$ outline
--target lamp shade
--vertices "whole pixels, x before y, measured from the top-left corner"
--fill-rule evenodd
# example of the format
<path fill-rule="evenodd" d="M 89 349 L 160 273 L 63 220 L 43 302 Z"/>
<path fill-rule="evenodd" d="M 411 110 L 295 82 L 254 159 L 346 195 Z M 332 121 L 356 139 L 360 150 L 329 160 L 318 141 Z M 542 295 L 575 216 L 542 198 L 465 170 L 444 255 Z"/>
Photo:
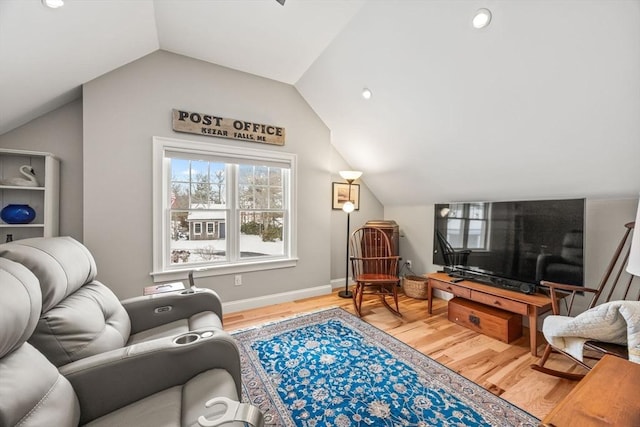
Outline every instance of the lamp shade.
<path fill-rule="evenodd" d="M 347 213 L 350 213 L 354 211 L 355 207 L 354 203 L 350 201 L 348 201 L 343 204 L 342 210 Z"/>
<path fill-rule="evenodd" d="M 342 178 L 348 181 L 353 181 L 357 179 L 361 176 L 363 172 L 361 171 L 340 171 L 339 173 Z"/>
<path fill-rule="evenodd" d="M 627 266 L 627 271 L 631 274 L 636 276 L 640 276 L 640 231 L 636 228 L 640 226 L 640 203 L 639 205 L 637 215 L 635 223 L 631 245 L 629 258 Z"/>

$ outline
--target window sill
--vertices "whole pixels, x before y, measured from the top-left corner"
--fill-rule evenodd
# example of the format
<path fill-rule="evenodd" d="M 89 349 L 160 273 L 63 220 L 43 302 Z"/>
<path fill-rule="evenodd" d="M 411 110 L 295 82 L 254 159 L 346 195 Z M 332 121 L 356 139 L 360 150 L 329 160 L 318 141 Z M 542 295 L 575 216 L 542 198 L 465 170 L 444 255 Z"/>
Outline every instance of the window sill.
<path fill-rule="evenodd" d="M 193 266 L 189 268 L 182 268 L 165 271 L 151 272 L 150 274 L 153 278 L 154 283 L 187 279 L 189 271 L 194 271 L 194 278 L 234 274 L 275 269 L 296 267 L 298 258 L 291 258 L 289 259 L 279 260 L 257 261 L 241 263 L 210 266 Z"/>

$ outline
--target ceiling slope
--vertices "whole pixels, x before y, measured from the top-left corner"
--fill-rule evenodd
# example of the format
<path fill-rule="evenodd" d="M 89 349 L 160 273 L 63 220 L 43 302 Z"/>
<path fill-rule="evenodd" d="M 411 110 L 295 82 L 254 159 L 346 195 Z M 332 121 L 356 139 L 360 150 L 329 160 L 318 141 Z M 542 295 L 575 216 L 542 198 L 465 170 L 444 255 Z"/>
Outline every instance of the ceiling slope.
<path fill-rule="evenodd" d="M 490 1 L 493 18 L 489 27 L 477 31 L 470 25 L 474 13 L 483 1 L 457 1 L 368 2 L 295 86 L 332 131 L 332 144 L 353 167 L 364 171 L 363 179 L 385 206 L 425 204 L 434 202 L 569 197 L 638 197 L 640 169 L 635 166 L 640 154 L 640 1 L 546 1 Z M 374 95 L 368 102 L 359 94 L 366 85 Z"/>
<path fill-rule="evenodd" d="M 0 135 L 66 103 L 80 95 L 80 88 L 82 84 L 158 49 L 158 44 L 152 0 L 68 1 L 65 7 L 54 10 L 43 7 L 39 0 L 0 0 Z"/>
<path fill-rule="evenodd" d="M 64 7 L 54 10 L 43 7 L 40 0 L 0 0 L 0 135 L 80 96 L 81 85 L 99 76 L 157 50 L 162 49 L 291 84 L 295 83 L 361 7 L 365 0 L 344 1 L 338 0 L 289 0 L 284 7 L 272 0 L 66 0 Z"/>

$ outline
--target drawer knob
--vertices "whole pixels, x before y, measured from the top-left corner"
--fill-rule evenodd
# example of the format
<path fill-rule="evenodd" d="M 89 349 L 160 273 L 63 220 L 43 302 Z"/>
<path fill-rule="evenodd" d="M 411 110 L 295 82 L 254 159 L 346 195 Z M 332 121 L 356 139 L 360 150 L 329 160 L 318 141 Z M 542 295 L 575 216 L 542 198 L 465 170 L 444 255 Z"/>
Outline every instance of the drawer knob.
<path fill-rule="evenodd" d="M 496 305 L 500 306 L 501 305 L 500 301 L 494 301 L 494 305 Z"/>
<path fill-rule="evenodd" d="M 469 320 L 473 325 L 478 326 L 479 326 L 480 322 L 480 318 L 474 315 L 470 314 L 469 316 Z"/>

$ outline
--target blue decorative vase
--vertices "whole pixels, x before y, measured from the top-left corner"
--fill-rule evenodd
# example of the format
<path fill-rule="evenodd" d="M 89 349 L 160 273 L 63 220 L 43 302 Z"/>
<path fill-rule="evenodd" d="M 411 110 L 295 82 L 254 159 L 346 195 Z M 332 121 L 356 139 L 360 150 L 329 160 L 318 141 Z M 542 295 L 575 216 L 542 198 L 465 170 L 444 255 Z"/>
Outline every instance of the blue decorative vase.
<path fill-rule="evenodd" d="M 28 205 L 24 204 L 9 204 L 0 211 L 0 217 L 5 223 L 10 224 L 27 224 L 32 222 L 36 218 L 36 213 L 34 209 Z"/>

